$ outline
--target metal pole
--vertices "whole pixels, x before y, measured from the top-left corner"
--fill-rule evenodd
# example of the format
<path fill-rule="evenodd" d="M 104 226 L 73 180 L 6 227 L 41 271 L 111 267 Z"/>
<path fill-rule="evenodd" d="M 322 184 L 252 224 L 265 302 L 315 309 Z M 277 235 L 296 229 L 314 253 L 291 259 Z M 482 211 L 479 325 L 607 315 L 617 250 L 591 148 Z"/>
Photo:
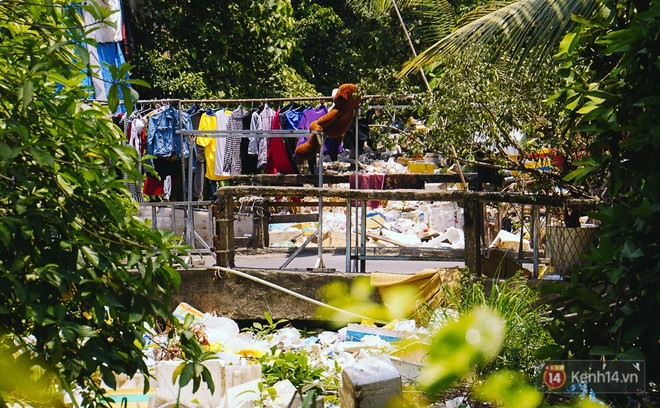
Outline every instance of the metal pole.
<path fill-rule="evenodd" d="M 352 226 L 351 219 L 352 215 L 351 200 L 347 198 L 346 203 L 346 268 L 345 273 L 351 273 L 351 230 Z"/>
<path fill-rule="evenodd" d="M 539 269 L 539 252 L 540 230 L 540 213 L 538 205 L 532 205 L 532 229 L 533 251 L 533 277 L 538 277 Z"/>
<path fill-rule="evenodd" d="M 184 155 L 185 149 L 184 141 L 188 139 L 180 132 L 183 130 L 182 121 L 182 104 L 179 99 L 177 108 L 178 112 L 178 125 L 180 141 L 181 168 L 182 170 L 181 174 L 182 184 L 182 197 L 186 197 L 186 186 L 187 184 L 185 167 L 185 159 Z M 194 243 L 192 231 L 192 227 L 190 219 L 192 218 L 192 207 L 190 204 L 184 208 L 184 236 L 187 245 L 191 245 L 194 249 Z M 188 201 L 191 201 L 190 194 L 187 194 Z M 187 191 L 191 191 L 189 187 Z M 190 155 L 190 148 L 189 150 L 189 157 Z M 174 208 L 171 210 L 175 211 Z"/>
<path fill-rule="evenodd" d="M 366 258 L 365 260 L 366 252 L 366 200 L 363 199 L 361 202 L 361 223 L 360 250 L 361 254 L 360 261 L 360 272 L 365 274 L 366 270 Z"/>
<path fill-rule="evenodd" d="M 325 268 L 322 255 L 323 253 L 322 247 L 323 235 L 323 199 L 321 195 L 319 195 L 318 216 L 318 232 L 319 232 L 317 240 L 318 255 L 316 263 L 314 267 L 318 269 Z M 319 177 L 318 184 L 319 189 L 323 189 L 323 155 L 324 139 L 324 135 L 325 134 L 321 133 L 317 135 L 320 140 L 320 149 L 318 155 L 317 169 Z"/>
<path fill-rule="evenodd" d="M 359 138 L 358 133 L 359 127 L 359 118 L 360 110 L 358 107 L 358 113 L 355 119 L 355 182 L 355 189 L 358 190 L 359 188 L 359 163 L 358 146 Z M 360 247 L 359 242 L 358 226 L 360 225 L 358 217 L 359 217 L 359 211 L 356 204 L 355 219 L 355 240 L 356 244 L 355 249 L 355 264 L 354 271 L 359 272 L 358 266 L 359 252 Z M 349 199 L 349 205 L 352 205 L 351 201 Z"/>
<path fill-rule="evenodd" d="M 193 153 L 196 142 L 196 137 L 191 135 L 186 138 L 188 140 L 189 148 L 188 171 L 188 180 L 187 184 L 188 188 L 187 193 L 187 200 L 190 204 L 193 198 L 193 174 L 194 158 Z M 195 248 L 194 234 L 195 228 L 194 211 L 191 204 L 189 205 L 188 209 L 190 216 L 189 232 L 192 246 Z"/>

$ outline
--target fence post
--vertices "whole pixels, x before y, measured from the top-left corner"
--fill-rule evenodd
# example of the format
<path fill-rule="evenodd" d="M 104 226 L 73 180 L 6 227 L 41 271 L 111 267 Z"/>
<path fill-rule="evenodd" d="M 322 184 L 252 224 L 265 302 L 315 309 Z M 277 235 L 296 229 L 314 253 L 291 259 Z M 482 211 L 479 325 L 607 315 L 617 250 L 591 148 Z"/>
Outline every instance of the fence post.
<path fill-rule="evenodd" d="M 263 202 L 258 201 L 253 204 L 252 208 L 253 224 L 252 242 L 255 249 L 261 248 L 265 248 L 265 235 L 268 232 L 265 232 L 264 223 L 266 223 L 266 230 L 267 228 L 267 223 L 265 215 L 265 208 Z"/>
<path fill-rule="evenodd" d="M 465 264 L 467 268 L 477 276 L 481 276 L 481 250 L 480 227 L 479 223 L 481 207 L 479 200 L 466 200 L 464 203 L 464 223 L 463 227 L 465 244 Z"/>
<path fill-rule="evenodd" d="M 220 200 L 218 200 L 210 206 L 211 210 L 215 222 L 213 238 L 212 237 L 213 246 L 212 250 L 216 255 L 216 266 L 227 266 L 227 258 L 226 227 L 226 215 L 224 210 L 220 204 Z"/>
<path fill-rule="evenodd" d="M 225 208 L 227 219 L 226 239 L 227 241 L 227 261 L 229 267 L 235 267 L 235 254 L 234 231 L 234 196 L 230 194 L 225 196 Z"/>

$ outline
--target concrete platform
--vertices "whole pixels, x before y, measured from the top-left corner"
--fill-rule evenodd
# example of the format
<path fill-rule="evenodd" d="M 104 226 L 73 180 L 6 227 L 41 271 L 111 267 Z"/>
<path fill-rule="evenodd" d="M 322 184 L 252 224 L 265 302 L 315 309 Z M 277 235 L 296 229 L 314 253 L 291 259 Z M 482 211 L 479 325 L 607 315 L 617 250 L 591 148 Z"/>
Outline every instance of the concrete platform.
<path fill-rule="evenodd" d="M 264 312 L 268 312 L 274 319 L 301 320 L 316 320 L 315 313 L 317 306 L 306 301 L 272 288 L 245 278 L 228 273 L 218 273 L 215 269 L 198 268 L 180 271 L 182 280 L 179 293 L 175 297 L 175 305 L 183 300 L 201 311 L 215 312 L 222 316 L 238 320 L 264 319 Z M 249 269 L 248 274 L 317 300 L 322 300 L 319 291 L 322 286 L 336 280 L 347 282 L 363 274 L 349 274 L 338 272 L 314 272 Z"/>
<path fill-rule="evenodd" d="M 212 267 L 216 261 L 211 257 L 202 258 L 193 256 L 194 267 L 188 270 L 180 270 L 182 280 L 179 293 L 174 297 L 175 305 L 183 301 L 204 312 L 215 312 L 223 316 L 238 320 L 248 320 L 263 319 L 265 311 L 275 319 L 300 320 L 307 321 L 316 319 L 316 305 L 243 277 L 225 273 L 218 273 Z M 262 253 L 258 254 L 237 254 L 235 261 L 236 269 L 316 300 L 323 301 L 319 291 L 322 286 L 334 281 L 350 282 L 357 277 L 367 277 L 369 273 L 345 273 L 345 255 L 338 253 L 328 253 L 323 256 L 326 267 L 323 271 L 307 270 L 314 267 L 318 255 L 308 253 L 299 255 L 285 270 L 278 269 L 285 261 L 288 255 L 283 253 Z M 422 269 L 456 266 L 463 266 L 462 262 L 402 261 L 375 260 L 367 262 L 367 272 L 388 272 L 412 274 Z"/>
<path fill-rule="evenodd" d="M 214 267 L 215 261 L 214 257 L 194 255 L 191 269 L 180 271 L 182 280 L 179 293 L 175 296 L 173 308 L 180 302 L 185 302 L 204 312 L 215 312 L 222 316 L 238 320 L 256 320 L 264 318 L 264 312 L 268 312 L 274 319 L 286 319 L 290 321 L 317 321 L 316 312 L 319 306 L 247 278 L 228 273 L 219 273 Z M 371 260 L 367 262 L 367 273 L 345 273 L 345 252 L 335 251 L 324 253 L 323 258 L 326 268 L 322 270 L 313 270 L 317 257 L 316 253 L 307 252 L 299 255 L 283 270 L 278 268 L 286 261 L 288 254 L 258 251 L 249 253 L 236 253 L 235 269 L 316 300 L 324 301 L 319 290 L 325 285 L 335 281 L 349 282 L 360 277 L 368 277 L 370 272 L 380 272 L 412 274 L 427 268 L 447 268 L 456 266 L 463 267 L 464 262 L 417 260 L 410 261 L 396 260 Z M 529 284 L 533 286 L 544 281 L 530 280 Z M 485 287 L 489 290 L 489 279 L 485 279 Z M 522 266 L 530 269 L 529 263 Z"/>

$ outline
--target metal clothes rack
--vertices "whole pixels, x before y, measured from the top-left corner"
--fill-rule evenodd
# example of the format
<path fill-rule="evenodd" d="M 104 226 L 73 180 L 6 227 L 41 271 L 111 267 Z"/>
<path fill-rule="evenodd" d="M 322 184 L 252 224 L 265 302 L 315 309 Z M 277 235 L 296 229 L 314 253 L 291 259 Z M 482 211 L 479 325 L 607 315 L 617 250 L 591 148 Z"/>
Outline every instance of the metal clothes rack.
<path fill-rule="evenodd" d="M 268 138 L 299 137 L 313 133 L 307 130 L 203 130 L 183 130 L 179 119 L 179 129 L 174 132 L 180 136 L 180 146 L 184 146 L 184 135 L 189 141 L 188 172 L 185 168 L 186 165 L 182 155 L 182 191 L 186 191 L 187 184 L 187 202 L 183 203 L 186 209 L 185 218 L 185 242 L 194 248 L 195 239 L 199 240 L 207 250 L 211 250 L 209 246 L 194 230 L 194 221 L 193 206 L 197 204 L 192 201 L 193 157 L 192 148 L 195 144 L 196 137 L 202 135 L 215 138 L 239 136 L 243 137 L 256 136 Z M 195 103 L 216 104 L 229 104 L 283 102 L 298 101 L 302 102 L 317 101 L 331 101 L 333 96 L 312 96 L 306 97 L 247 98 L 233 99 L 161 99 L 137 100 L 134 105 L 147 104 L 177 104 L 179 118 L 183 113 L 182 105 Z M 323 199 L 319 197 L 319 216 L 317 229 L 296 252 L 294 252 L 280 268 L 285 268 L 316 236 L 318 244 L 318 254 L 314 269 L 325 269 L 322 253 L 323 229 Z M 351 272 L 351 252 L 352 208 L 351 201 L 347 199 L 346 208 L 346 272 Z M 359 142 L 359 133 L 358 122 L 362 110 L 358 107 L 355 117 L 355 189 L 359 189 L 359 156 L 357 150 Z M 358 267 L 357 261 L 361 258 L 359 249 L 365 252 L 364 244 L 357 246 L 358 234 L 363 242 L 365 239 L 365 232 L 359 233 L 357 229 L 360 211 L 355 210 L 356 238 L 356 251 L 354 270 L 365 270 L 363 259 Z M 416 95 L 406 94 L 393 96 L 389 95 L 376 94 L 363 96 L 362 100 L 376 101 L 391 98 L 398 100 L 406 100 L 413 99 Z M 323 155 L 321 150 L 317 159 L 318 187 L 323 189 Z M 366 229 L 366 201 L 362 201 L 360 208 L 362 215 L 361 231 Z M 324 135 L 317 133 L 320 138 L 320 144 L 324 145 Z M 92 100 L 106 104 L 108 100 Z"/>
<path fill-rule="evenodd" d="M 182 137 L 187 136 L 190 145 L 196 144 L 196 137 L 202 135 L 206 137 L 221 138 L 241 136 L 239 137 L 247 137 L 255 136 L 269 138 L 297 138 L 314 133 L 320 138 L 321 146 L 324 142 L 324 136 L 320 133 L 311 132 L 307 130 L 289 130 L 285 129 L 265 130 L 184 130 L 180 128 L 176 133 Z M 293 253 L 281 268 L 286 267 L 299 253 L 305 247 L 313 240 L 315 236 L 320 236 L 318 240 L 318 254 L 314 269 L 325 269 L 322 250 L 323 224 L 323 207 L 322 198 L 319 196 L 318 217 L 318 224 L 317 229 L 313 235 L 305 241 L 299 250 Z M 197 100 L 179 100 L 179 117 L 181 113 L 181 103 L 210 103 L 221 104 L 255 102 L 271 102 L 276 101 L 281 102 L 307 100 L 325 100 L 329 97 L 310 97 L 306 98 L 273 98 L 251 99 Z M 192 172 L 192 153 L 189 157 L 187 180 L 188 184 L 187 199 L 188 203 L 188 213 L 192 215 L 192 189 L 191 182 L 193 177 Z M 194 218 L 190 215 L 186 220 L 186 242 L 190 245 L 194 239 Z M 318 187 L 323 188 L 323 159 L 321 151 L 317 160 Z"/>

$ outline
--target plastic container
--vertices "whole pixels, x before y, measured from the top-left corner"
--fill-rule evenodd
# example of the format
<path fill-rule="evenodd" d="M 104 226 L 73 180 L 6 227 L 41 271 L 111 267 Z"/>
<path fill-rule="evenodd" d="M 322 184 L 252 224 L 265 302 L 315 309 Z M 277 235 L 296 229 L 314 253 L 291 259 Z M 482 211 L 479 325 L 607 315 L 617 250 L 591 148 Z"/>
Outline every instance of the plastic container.
<path fill-rule="evenodd" d="M 436 164 L 422 161 L 414 161 L 408 163 L 408 172 L 411 173 L 434 174 L 435 165 Z"/>

